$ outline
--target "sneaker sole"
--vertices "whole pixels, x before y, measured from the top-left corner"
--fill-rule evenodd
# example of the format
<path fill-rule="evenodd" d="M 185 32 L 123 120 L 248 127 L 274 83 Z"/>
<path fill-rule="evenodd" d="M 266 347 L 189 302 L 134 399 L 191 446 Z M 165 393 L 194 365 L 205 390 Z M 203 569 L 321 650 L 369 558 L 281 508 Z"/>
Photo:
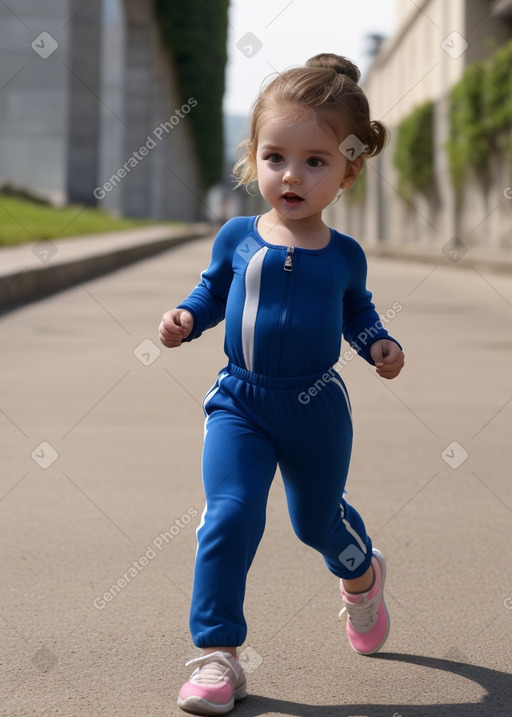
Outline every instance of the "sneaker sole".
<path fill-rule="evenodd" d="M 191 696 L 184 700 L 178 698 L 177 704 L 183 711 L 199 715 L 216 715 L 225 714 L 234 708 L 235 701 L 241 700 L 247 696 L 247 688 L 245 683 L 235 690 L 234 695 L 230 702 L 221 705 L 213 703 L 203 698 Z"/>
<path fill-rule="evenodd" d="M 378 560 L 381 570 L 381 586 L 382 592 L 381 607 L 383 607 L 387 616 L 387 629 L 383 638 L 377 647 L 370 651 L 361 651 L 356 649 L 351 645 L 352 648 L 356 653 L 367 656 L 377 653 L 383 646 L 388 638 L 390 627 L 390 617 L 389 612 L 385 603 L 384 594 L 384 588 L 386 577 L 386 573 L 387 571 L 384 557 L 380 552 L 380 551 L 374 548 L 372 551 L 372 555 Z"/>

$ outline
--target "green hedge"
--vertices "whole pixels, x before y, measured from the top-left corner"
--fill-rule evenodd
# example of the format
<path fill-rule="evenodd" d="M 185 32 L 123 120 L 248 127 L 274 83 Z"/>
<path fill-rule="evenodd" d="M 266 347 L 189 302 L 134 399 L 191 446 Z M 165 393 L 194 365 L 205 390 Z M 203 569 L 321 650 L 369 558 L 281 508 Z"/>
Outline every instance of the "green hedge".
<path fill-rule="evenodd" d="M 456 190 L 460 191 L 471 170 L 475 172 L 485 184 L 489 179 L 492 160 L 497 153 L 505 151 L 512 155 L 512 41 L 497 50 L 486 62 L 469 65 L 458 83 L 453 86 L 450 97 L 449 138 L 447 145 L 452 182 Z M 398 127 L 394 161 L 399 173 L 398 190 L 406 199 L 411 200 L 416 193 L 429 194 L 435 187 L 434 168 L 434 127 L 433 120 L 434 106 L 432 102 L 427 102 L 414 110 Z"/>
<path fill-rule="evenodd" d="M 394 162 L 399 173 L 398 190 L 406 199 L 411 200 L 415 193 L 427 194 L 434 188 L 434 104 L 431 100 L 417 107 L 398 127 Z"/>
<path fill-rule="evenodd" d="M 451 174 L 455 188 L 459 191 L 471 170 L 477 173 L 485 183 L 489 177 L 492 158 L 497 152 L 512 150 L 511 136 L 512 128 L 512 41 L 495 52 L 486 62 L 468 66 L 460 82 L 453 87 L 451 95 L 450 120 L 450 137 L 447 148 L 449 154 Z"/>
<path fill-rule="evenodd" d="M 471 65 L 466 69 L 462 81 L 453 87 L 450 102 L 450 137 L 447 147 L 449 158 L 452 180 L 455 188 L 460 189 L 464 183 L 468 173 L 468 168 L 472 167 L 487 174 L 488 157 L 492 141 L 492 137 L 488 135 L 488 117 L 486 119 L 483 98 L 486 79 L 479 66 Z"/>
<path fill-rule="evenodd" d="M 223 130 L 222 103 L 225 86 L 225 69 L 227 58 L 227 33 L 229 0 L 154 0 L 162 35 L 174 61 L 181 101 L 185 104 L 190 97 L 198 102 L 188 116 L 196 147 L 204 187 L 209 188 L 220 179 L 223 161 Z"/>

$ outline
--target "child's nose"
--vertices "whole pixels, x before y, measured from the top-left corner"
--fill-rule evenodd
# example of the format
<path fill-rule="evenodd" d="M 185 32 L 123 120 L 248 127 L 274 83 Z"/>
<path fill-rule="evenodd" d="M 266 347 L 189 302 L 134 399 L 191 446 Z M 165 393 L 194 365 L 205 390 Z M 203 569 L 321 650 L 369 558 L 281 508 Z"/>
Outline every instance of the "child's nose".
<path fill-rule="evenodd" d="M 289 167 L 285 171 L 282 178 L 282 182 L 288 184 L 299 184 L 301 180 L 298 172 L 294 168 Z"/>

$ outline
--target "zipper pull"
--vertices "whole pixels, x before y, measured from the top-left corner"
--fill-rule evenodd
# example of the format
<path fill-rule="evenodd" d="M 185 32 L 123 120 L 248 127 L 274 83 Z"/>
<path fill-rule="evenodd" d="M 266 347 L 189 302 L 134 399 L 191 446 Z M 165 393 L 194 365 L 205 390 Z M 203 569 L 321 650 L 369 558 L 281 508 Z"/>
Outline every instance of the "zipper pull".
<path fill-rule="evenodd" d="M 286 256 L 283 269 L 287 271 L 291 272 L 293 267 L 293 262 L 294 248 L 292 245 L 291 247 L 287 247 Z"/>

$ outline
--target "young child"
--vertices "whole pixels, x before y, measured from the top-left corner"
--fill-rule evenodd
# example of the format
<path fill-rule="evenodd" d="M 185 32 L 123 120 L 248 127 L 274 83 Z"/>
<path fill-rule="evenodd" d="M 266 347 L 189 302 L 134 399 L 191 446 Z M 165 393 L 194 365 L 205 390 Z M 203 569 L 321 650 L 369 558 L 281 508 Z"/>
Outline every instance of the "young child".
<path fill-rule="evenodd" d="M 240 186 L 257 180 L 261 194 L 272 208 L 262 216 L 233 218 L 222 227 L 214 242 L 210 264 L 185 302 L 165 314 L 160 325 L 160 341 L 169 349 L 199 337 L 203 331 L 226 319 L 225 350 L 229 361 L 204 399 L 206 421 L 202 469 L 207 504 L 197 534 L 198 542 L 190 620 L 193 643 L 202 649 L 202 655 L 186 664 L 197 668 L 179 693 L 178 704 L 183 710 L 198 714 L 225 714 L 247 693 L 245 677 L 236 650 L 245 641 L 247 629 L 243 611 L 246 576 L 263 533 L 267 496 L 278 464 L 282 475 L 292 524 L 297 537 L 322 554 L 329 570 L 341 579 L 341 595 L 348 617 L 346 630 L 350 644 L 359 654 L 372 654 L 383 646 L 390 627 L 383 591 L 386 569 L 383 556 L 373 548 L 361 517 L 343 498 L 352 444 L 350 401 L 343 381 L 335 369 L 342 337 L 386 379 L 396 378 L 405 363 L 401 347 L 383 327 L 366 286 L 366 260 L 360 245 L 352 238 L 327 227 L 322 220 L 322 211 L 336 198 L 339 190 L 352 187 L 367 157 L 376 156 L 384 146 L 387 131 L 379 122 L 370 121 L 368 101 L 358 85 L 360 70 L 345 58 L 323 53 L 310 59 L 305 66 L 279 74 L 261 93 L 254 105 L 246 155 L 234 167 Z"/>

